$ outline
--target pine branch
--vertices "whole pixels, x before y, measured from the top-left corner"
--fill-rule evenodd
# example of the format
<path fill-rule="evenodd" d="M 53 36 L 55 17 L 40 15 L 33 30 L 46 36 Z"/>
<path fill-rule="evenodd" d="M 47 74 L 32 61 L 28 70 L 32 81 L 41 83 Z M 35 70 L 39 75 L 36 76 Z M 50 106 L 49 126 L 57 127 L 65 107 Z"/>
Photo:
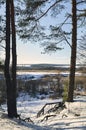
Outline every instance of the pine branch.
<path fill-rule="evenodd" d="M 77 1 L 77 5 L 84 3 L 86 3 L 86 0 L 82 0 L 78 2 Z"/>
<path fill-rule="evenodd" d="M 0 48 L 1 46 L 4 50 L 6 48 L 2 45 L 0 45 Z"/>
<path fill-rule="evenodd" d="M 57 1 L 48 8 L 40 17 L 36 19 L 36 21 L 40 20 L 43 16 L 47 14 L 52 7 L 53 7 L 58 3 L 62 1 L 63 0 L 59 0 Z"/>

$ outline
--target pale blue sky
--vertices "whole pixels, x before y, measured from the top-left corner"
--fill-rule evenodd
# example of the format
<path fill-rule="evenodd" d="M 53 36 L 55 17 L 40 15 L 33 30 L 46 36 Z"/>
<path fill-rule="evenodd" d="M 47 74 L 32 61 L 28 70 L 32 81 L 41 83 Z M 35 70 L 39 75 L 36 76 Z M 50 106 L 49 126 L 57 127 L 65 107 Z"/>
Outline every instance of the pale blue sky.
<path fill-rule="evenodd" d="M 17 63 L 20 64 L 26 64 L 41 63 L 50 63 L 55 64 L 55 63 L 57 64 L 70 63 L 70 47 L 68 45 L 66 46 L 65 47 L 62 51 L 58 51 L 55 53 L 50 54 L 52 55 L 48 54 L 41 54 L 42 51 L 43 53 L 43 48 L 41 47 L 40 46 L 38 43 L 33 44 L 21 42 L 22 41 L 18 39 L 17 42 Z M 55 19 L 48 16 L 45 18 L 43 17 L 40 22 L 41 22 L 41 24 L 48 27 L 51 23 L 52 25 L 60 23 L 63 19 L 61 15 L 60 18 L 57 18 Z M 5 54 L 4 52 L 0 52 L 2 60 L 4 58 Z M 3 11 L 3 14 L 5 9 L 3 6 L 3 9 L 0 9 L 1 10 L 0 13 L 2 14 Z"/>
<path fill-rule="evenodd" d="M 64 47 L 64 49 L 60 51 L 58 51 L 55 53 L 50 54 L 52 55 L 48 54 L 41 54 L 42 51 L 43 53 L 43 48 L 39 46 L 41 45 L 37 44 L 39 43 L 31 44 L 27 42 L 28 43 L 22 43 L 19 39 L 17 42 L 17 59 L 18 59 L 17 63 L 20 64 L 25 64 L 40 63 L 49 63 L 56 64 L 54 63 L 59 64 L 69 64 L 70 62 L 70 47 L 67 45 L 62 46 Z M 50 24 L 52 24 L 53 25 L 61 23 L 63 20 L 64 12 L 63 10 L 62 14 L 61 14 L 55 19 L 56 18 L 52 18 L 48 16 L 44 18 L 44 17 L 40 20 L 41 24 L 42 25 L 46 26 L 47 29 Z M 70 5 L 66 7 L 69 13 L 71 9 Z M 70 28 L 66 27 L 66 30 Z M 66 13 L 66 10 L 65 11 Z"/>
<path fill-rule="evenodd" d="M 30 64 L 37 63 L 35 64 L 40 63 L 49 63 L 56 64 L 54 63 L 59 64 L 70 64 L 70 57 L 71 49 L 68 44 L 64 44 L 64 49 L 60 51 L 57 51 L 57 52 L 50 55 L 48 54 L 41 54 L 41 53 L 43 50 L 44 49 L 39 47 L 41 46 L 37 43 L 36 44 L 24 43 L 20 42 L 22 41 L 17 41 L 17 56 L 18 62 L 16 63 L 21 64 Z M 66 7 L 66 9 L 60 13 L 56 19 L 55 19 L 48 16 L 46 18 L 42 18 L 40 22 L 41 22 L 42 25 L 47 26 L 48 29 L 49 24 L 55 25 L 56 23 L 57 25 L 62 22 L 63 22 L 65 18 L 64 17 L 66 10 L 68 14 L 69 13 L 71 12 L 71 3 L 67 4 L 69 3 L 65 3 Z M 72 26 L 67 25 L 64 27 L 65 31 L 72 30 L 71 27 Z M 82 33 L 81 35 L 82 31 L 82 30 L 79 29 L 77 34 L 79 35 L 77 36 L 83 35 Z M 82 9 L 82 7 L 86 8 L 85 4 L 84 6 L 79 7 L 81 6 L 78 7 L 81 9 Z M 70 45 L 71 43 L 71 38 L 70 40 Z M 85 31 L 85 28 L 84 29 Z"/>
<path fill-rule="evenodd" d="M 43 53 L 43 48 L 37 43 L 32 44 L 31 42 L 31 45 L 29 41 L 29 43 L 27 42 L 28 43 L 20 42 L 22 41 L 18 39 L 17 42 L 17 63 L 20 64 L 30 64 L 37 63 L 35 64 L 40 63 L 49 63 L 56 64 L 54 63 L 59 64 L 69 64 L 70 62 L 70 47 L 66 44 L 63 45 L 64 49 L 60 51 L 57 51 L 57 52 L 50 55 L 48 54 L 41 54 L 42 51 Z M 63 18 L 65 17 L 63 17 L 65 13 L 64 13 L 67 9 L 68 13 L 70 13 L 71 9 L 70 3 L 69 5 L 65 3 L 65 5 L 68 7 L 65 9 L 66 10 L 61 13 L 63 14 L 61 14 L 55 19 L 48 16 L 46 18 L 42 18 L 40 22 L 41 22 L 41 24 L 48 27 L 49 25 L 50 24 L 55 25 L 53 24 L 58 24 L 63 21 Z M 66 32 L 67 31 L 70 29 L 68 25 L 65 28 Z"/>
<path fill-rule="evenodd" d="M 40 48 L 38 44 L 36 44 L 24 43 L 24 44 L 19 41 L 18 40 L 17 47 L 17 61 L 18 59 L 17 63 L 20 64 L 26 64 L 41 63 L 49 63 L 56 64 L 54 63 L 59 64 L 70 63 L 70 59 L 69 61 L 70 55 L 70 47 L 68 46 L 64 47 L 66 48 L 60 51 L 57 51 L 57 52 L 50 55 L 51 54 L 41 54 L 41 53 L 43 50 L 43 48 Z"/>

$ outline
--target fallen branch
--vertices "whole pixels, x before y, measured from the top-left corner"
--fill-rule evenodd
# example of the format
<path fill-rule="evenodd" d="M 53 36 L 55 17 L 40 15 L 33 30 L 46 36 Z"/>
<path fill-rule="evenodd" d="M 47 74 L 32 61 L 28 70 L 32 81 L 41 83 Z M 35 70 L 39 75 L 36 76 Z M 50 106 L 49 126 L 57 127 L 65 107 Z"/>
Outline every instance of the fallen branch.
<path fill-rule="evenodd" d="M 45 119 L 47 121 L 49 117 L 55 117 L 57 115 L 48 115 L 44 117 L 40 122 L 43 122 Z"/>
<path fill-rule="evenodd" d="M 44 105 L 44 106 L 37 114 L 37 118 L 41 116 L 42 115 L 44 115 L 44 109 L 46 105 Z"/>
<path fill-rule="evenodd" d="M 54 102 L 52 103 L 46 103 L 42 108 L 37 114 L 37 118 L 41 116 L 42 115 L 44 115 L 44 110 L 46 106 L 55 104 L 55 106 L 48 110 L 47 113 L 53 112 L 59 109 L 59 108 L 63 108 L 62 109 L 67 107 L 65 106 L 64 102 Z"/>
<path fill-rule="evenodd" d="M 67 107 L 65 106 L 64 102 L 60 102 L 57 104 L 52 108 L 48 110 L 48 113 L 56 111 L 60 108 L 63 109 Z"/>

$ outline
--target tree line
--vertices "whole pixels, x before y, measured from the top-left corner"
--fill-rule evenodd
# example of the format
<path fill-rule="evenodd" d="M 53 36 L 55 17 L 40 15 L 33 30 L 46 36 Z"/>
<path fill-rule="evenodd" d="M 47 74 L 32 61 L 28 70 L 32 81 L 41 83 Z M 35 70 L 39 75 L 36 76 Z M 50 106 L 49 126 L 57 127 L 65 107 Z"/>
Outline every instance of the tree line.
<path fill-rule="evenodd" d="M 0 24 L 1 22 L 0 31 L 0 46 L 5 49 L 5 62 L 4 73 L 6 82 L 7 94 L 7 100 L 8 116 L 12 118 L 18 116 L 17 112 L 16 99 L 16 66 L 17 62 L 16 45 L 16 34 L 22 39 L 27 41 L 36 42 L 40 41 L 40 42 L 44 47 L 44 53 L 49 52 L 61 50 L 64 48 L 59 44 L 63 43 L 67 43 L 70 47 L 71 52 L 70 65 L 69 87 L 68 92 L 68 97 L 67 102 L 72 102 L 73 101 L 73 97 L 75 80 L 76 62 L 77 56 L 78 40 L 80 40 L 80 51 L 83 47 L 84 53 L 85 51 L 86 47 L 86 42 L 85 38 L 84 40 L 85 30 L 83 35 L 81 38 L 83 39 L 79 39 L 78 34 L 81 28 L 85 27 L 86 25 L 86 9 L 85 4 L 86 6 L 86 1 L 84 0 L 73 0 L 69 1 L 65 0 L 54 0 L 53 2 L 50 0 L 39 0 L 41 1 L 35 0 L 36 1 L 30 0 L 21 0 L 23 1 L 17 0 L 1 0 L 0 3 L 0 8 L 6 7 L 6 14 L 1 14 L 0 17 Z M 47 15 L 49 15 L 53 16 L 56 20 L 58 15 L 61 17 L 60 13 L 65 10 L 66 7 L 65 7 L 68 2 L 71 6 L 71 12 L 66 12 L 65 17 L 65 19 L 58 25 L 52 26 L 51 24 L 49 29 L 51 30 L 49 34 L 45 33 L 45 28 L 40 24 L 40 20 Z M 70 30 L 65 30 L 64 27 L 66 25 L 70 26 Z M 80 53 L 80 56 L 84 55 L 85 58 L 86 54 Z M 10 71 L 10 61 L 12 66 L 11 70 L 11 74 Z M 3 41 L 5 42 L 5 46 L 3 45 Z M 12 62 L 10 57 L 11 56 L 12 53 Z M 48 14 L 48 13 L 51 9 L 51 13 Z M 50 39 L 52 38 L 53 40 Z"/>

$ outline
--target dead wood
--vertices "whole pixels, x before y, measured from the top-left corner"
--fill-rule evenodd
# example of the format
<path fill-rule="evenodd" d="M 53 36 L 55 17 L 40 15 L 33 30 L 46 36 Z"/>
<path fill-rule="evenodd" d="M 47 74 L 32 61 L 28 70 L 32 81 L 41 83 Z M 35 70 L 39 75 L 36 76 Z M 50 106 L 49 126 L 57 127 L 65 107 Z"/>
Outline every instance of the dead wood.
<path fill-rule="evenodd" d="M 67 114 L 63 114 L 62 117 L 62 118 L 67 117 L 69 116 Z"/>
<path fill-rule="evenodd" d="M 34 124 L 34 123 L 30 118 L 29 116 L 29 118 L 25 118 L 24 120 L 30 122 Z"/>
<path fill-rule="evenodd" d="M 75 116 L 80 116 L 80 114 L 75 113 Z"/>
<path fill-rule="evenodd" d="M 57 115 L 48 115 L 44 117 L 41 121 L 42 123 L 45 119 L 47 121 L 49 117 L 55 117 Z"/>
<path fill-rule="evenodd" d="M 33 124 L 35 123 L 30 119 L 32 118 L 29 117 L 24 119 L 20 117 L 20 116 L 19 114 L 17 118 L 21 121 L 28 122 L 29 122 Z"/>
<path fill-rule="evenodd" d="M 59 109 L 59 108 L 63 108 L 62 109 L 67 107 L 65 106 L 64 102 L 54 102 L 52 103 L 46 103 L 42 108 L 37 114 L 37 118 L 41 116 L 42 115 L 44 115 L 45 110 L 44 112 L 45 107 L 49 105 L 53 105 L 55 106 L 53 107 L 46 112 L 48 113 L 53 112 Z M 55 104 L 56 105 L 54 105 L 54 104 Z"/>
<path fill-rule="evenodd" d="M 42 115 L 44 115 L 44 109 L 46 105 L 44 105 L 42 109 L 37 113 L 37 118 L 41 116 Z"/>

